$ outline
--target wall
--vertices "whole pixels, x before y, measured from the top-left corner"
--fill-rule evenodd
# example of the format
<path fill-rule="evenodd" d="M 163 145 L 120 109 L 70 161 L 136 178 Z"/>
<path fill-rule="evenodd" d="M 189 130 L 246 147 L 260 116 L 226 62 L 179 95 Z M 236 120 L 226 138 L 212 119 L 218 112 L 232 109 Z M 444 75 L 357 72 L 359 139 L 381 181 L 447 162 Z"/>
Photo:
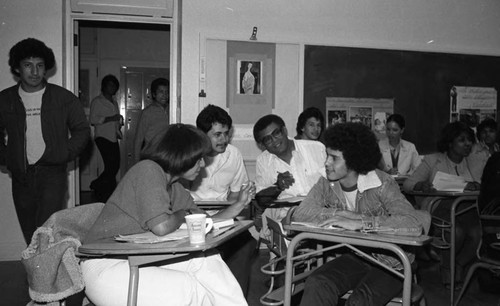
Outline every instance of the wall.
<path fill-rule="evenodd" d="M 500 55 L 500 42 L 497 38 L 500 33 L 500 2 L 493 0 L 470 1 L 466 0 L 416 1 L 381 0 L 376 1 L 368 0 L 316 0 L 312 2 L 304 0 L 289 1 L 285 0 L 268 1 L 264 0 L 244 1 L 213 0 L 208 2 L 201 0 L 183 1 L 182 14 L 182 100 L 183 106 L 197 106 L 199 87 L 199 57 L 204 47 L 204 37 L 231 40 L 248 40 L 254 26 L 258 26 L 257 41 L 268 42 L 285 42 L 305 44 L 328 45 L 441 52 L 492 55 Z M 299 99 L 296 104 L 288 105 L 288 110 L 298 112 L 302 109 L 303 99 L 303 76 L 296 85 L 299 89 Z M 197 113 L 184 107 L 181 121 L 194 123 Z M 287 122 L 287 126 L 293 126 L 295 122 Z M 280 100 L 278 95 L 276 101 Z"/>
<path fill-rule="evenodd" d="M 35 37 L 43 41 L 54 51 L 57 65 L 56 71 L 49 81 L 58 85 L 62 85 L 62 49 L 63 45 L 62 16 L 63 9 L 60 1 L 48 1 L 26 0 L 20 1 L 0 0 L 0 7 L 0 56 L 0 90 L 15 84 L 8 65 L 8 52 L 13 45 L 24 38 Z M 11 194 L 11 179 L 5 172 L 0 172 L 0 234 L 0 260 L 20 260 L 20 253 L 25 246 L 14 209 Z"/>

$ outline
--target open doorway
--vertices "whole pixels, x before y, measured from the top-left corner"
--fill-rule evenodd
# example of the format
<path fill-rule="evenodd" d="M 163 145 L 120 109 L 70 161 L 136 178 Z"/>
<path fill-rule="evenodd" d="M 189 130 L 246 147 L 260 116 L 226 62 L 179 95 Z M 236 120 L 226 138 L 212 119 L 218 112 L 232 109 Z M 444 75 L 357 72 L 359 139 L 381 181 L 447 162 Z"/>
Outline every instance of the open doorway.
<path fill-rule="evenodd" d="M 151 81 L 158 77 L 163 77 L 170 80 L 171 72 L 171 26 L 167 24 L 156 24 L 100 21 L 85 20 L 77 22 L 74 33 L 78 33 L 78 46 L 74 53 L 78 63 L 75 72 L 76 87 L 87 116 L 90 114 L 90 106 L 92 99 L 100 94 L 100 86 L 102 78 L 110 73 L 120 79 L 120 87 L 115 97 L 121 114 L 126 119 L 122 128 L 123 138 L 119 141 L 120 147 L 120 170 L 117 176 L 117 182 L 134 162 L 133 147 L 135 129 L 140 111 L 150 103 L 151 96 L 150 89 Z M 79 177 L 80 185 L 80 204 L 97 201 L 90 189 L 90 183 L 104 170 L 104 165 L 93 139 L 89 144 L 86 152 L 80 158 L 80 173 Z M 170 114 L 174 113 L 174 105 L 170 105 Z"/>

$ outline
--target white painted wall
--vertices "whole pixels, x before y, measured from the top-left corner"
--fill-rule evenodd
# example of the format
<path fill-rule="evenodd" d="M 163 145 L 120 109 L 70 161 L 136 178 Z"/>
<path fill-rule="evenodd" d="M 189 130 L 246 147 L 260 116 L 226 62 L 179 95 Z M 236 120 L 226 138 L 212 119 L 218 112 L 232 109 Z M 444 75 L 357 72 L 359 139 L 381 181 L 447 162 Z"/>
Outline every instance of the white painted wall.
<path fill-rule="evenodd" d="M 231 40 L 248 40 L 254 26 L 258 27 L 257 40 L 264 42 L 288 42 L 292 43 L 345 46 L 424 51 L 493 55 L 500 55 L 500 2 L 496 0 L 424 0 L 420 1 L 398 0 L 293 0 L 280 0 L 270 1 L 264 0 L 242 1 L 218 0 L 183 0 L 182 15 L 182 103 L 183 107 L 182 122 L 194 123 L 197 115 L 199 84 L 199 65 L 200 47 L 204 47 L 204 37 Z M 300 96 L 298 104 L 288 105 L 287 110 L 298 113 L 302 107 L 303 77 L 298 84 Z M 296 123 L 286 121 L 289 128 Z"/>

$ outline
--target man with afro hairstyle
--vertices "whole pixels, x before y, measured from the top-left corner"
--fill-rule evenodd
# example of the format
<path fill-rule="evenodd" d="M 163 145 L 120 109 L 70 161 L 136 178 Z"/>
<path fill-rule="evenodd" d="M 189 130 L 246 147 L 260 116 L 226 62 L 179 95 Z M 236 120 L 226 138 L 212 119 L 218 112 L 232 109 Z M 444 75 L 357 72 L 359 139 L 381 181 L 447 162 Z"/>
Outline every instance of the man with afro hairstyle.
<path fill-rule="evenodd" d="M 67 163 L 73 160 L 83 151 L 90 137 L 90 128 L 82 106 L 74 94 L 61 87 L 47 82 L 46 73 L 55 67 L 54 52 L 42 42 L 33 38 L 27 38 L 14 45 L 9 51 L 9 65 L 12 73 L 19 80 L 17 84 L 0 92 L 0 165 L 6 165 L 12 176 L 12 194 L 18 218 L 26 244 L 30 242 L 33 232 L 47 220 L 54 212 L 65 208 L 68 189 L 67 170 Z"/>

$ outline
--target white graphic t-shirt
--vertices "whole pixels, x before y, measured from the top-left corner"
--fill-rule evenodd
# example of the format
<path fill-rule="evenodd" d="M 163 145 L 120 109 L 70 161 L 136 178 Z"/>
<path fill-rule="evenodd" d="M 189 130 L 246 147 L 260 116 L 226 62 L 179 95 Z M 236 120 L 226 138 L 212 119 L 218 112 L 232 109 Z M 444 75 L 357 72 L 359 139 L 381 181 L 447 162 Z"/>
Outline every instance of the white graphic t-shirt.
<path fill-rule="evenodd" d="M 41 124 L 41 108 L 42 98 L 45 88 L 39 91 L 31 93 L 26 92 L 19 86 L 19 94 L 26 110 L 26 150 L 28 162 L 30 164 L 34 164 L 40 159 L 44 152 L 46 146 L 43 138 Z"/>

